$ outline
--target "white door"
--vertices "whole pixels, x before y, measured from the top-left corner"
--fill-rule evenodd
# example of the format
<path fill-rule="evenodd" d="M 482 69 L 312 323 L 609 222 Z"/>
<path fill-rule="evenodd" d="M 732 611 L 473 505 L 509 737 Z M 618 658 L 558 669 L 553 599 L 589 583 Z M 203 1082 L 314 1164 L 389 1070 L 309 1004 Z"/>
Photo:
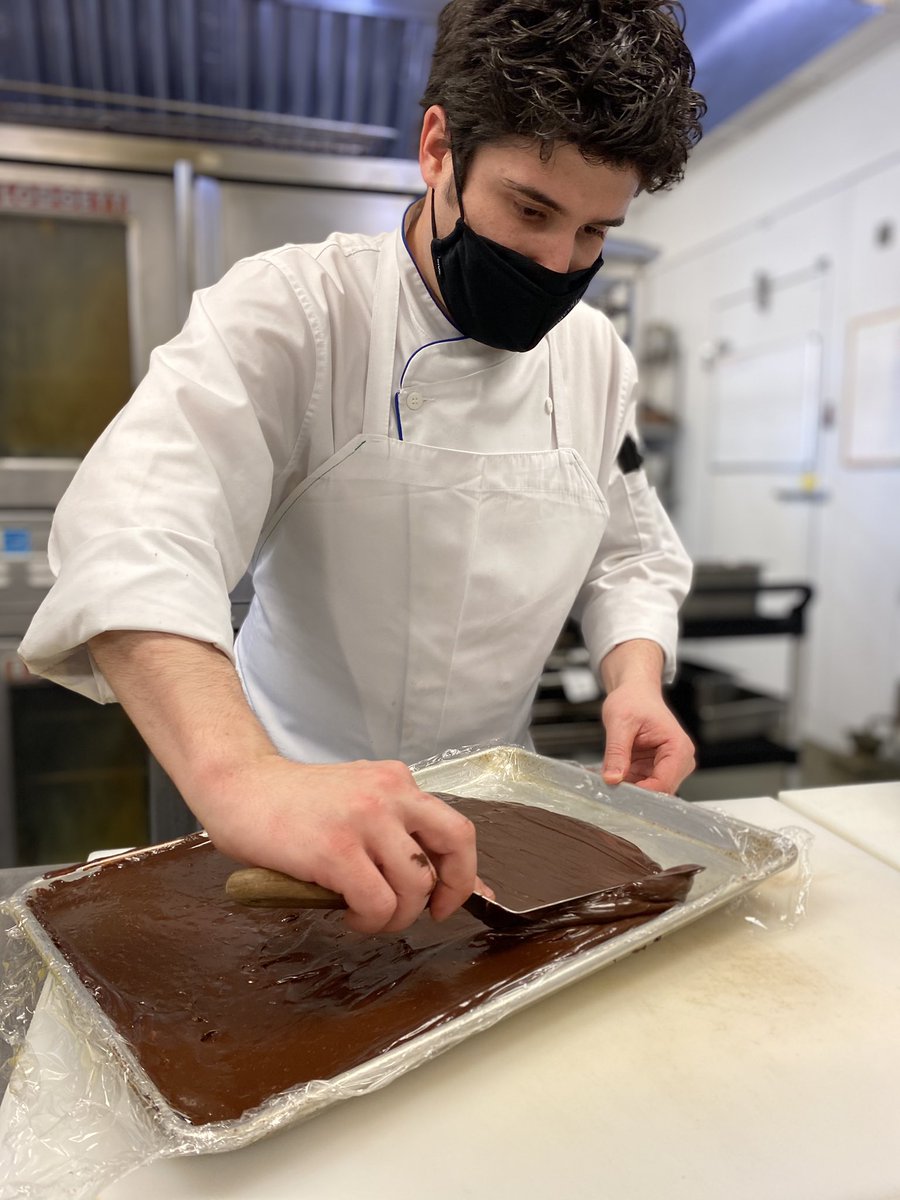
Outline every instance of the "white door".
<path fill-rule="evenodd" d="M 810 583 L 814 578 L 822 496 L 818 478 L 822 413 L 822 348 L 832 280 L 827 268 L 811 267 L 779 277 L 762 277 L 756 286 L 720 298 L 713 305 L 711 324 L 714 348 L 705 418 L 708 460 L 705 478 L 703 559 L 729 563 L 756 563 L 761 567 L 761 580 L 770 583 Z M 734 670 L 751 686 L 779 695 L 792 687 L 793 647 L 780 638 L 685 643 L 684 657 Z M 795 598 L 789 593 L 759 598 L 759 613 L 785 614 Z"/>
<path fill-rule="evenodd" d="M 773 582 L 807 580 L 812 568 L 813 530 L 818 492 L 816 484 L 822 397 L 822 316 L 830 280 L 825 272 L 812 271 L 715 303 L 713 324 L 717 349 L 709 394 L 710 493 L 707 506 L 709 554 L 713 558 L 759 562 L 765 578 Z"/>

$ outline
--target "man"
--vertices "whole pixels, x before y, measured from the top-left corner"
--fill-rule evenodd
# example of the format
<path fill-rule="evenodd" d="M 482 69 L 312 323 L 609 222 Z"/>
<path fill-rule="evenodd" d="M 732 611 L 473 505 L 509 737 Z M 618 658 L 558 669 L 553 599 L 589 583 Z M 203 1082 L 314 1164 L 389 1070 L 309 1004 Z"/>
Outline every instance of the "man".
<path fill-rule="evenodd" d="M 605 778 L 672 792 L 692 768 L 691 746 L 662 701 L 661 681 L 672 672 L 677 608 L 689 584 L 689 564 L 640 467 L 635 442 L 633 360 L 604 317 L 577 302 L 598 268 L 606 232 L 622 223 L 633 195 L 679 179 L 702 113 L 689 54 L 663 0 L 453 0 L 442 13 L 421 134 L 420 163 L 427 194 L 407 212 L 401 232 L 376 238 L 336 234 L 321 246 L 287 247 L 238 263 L 219 284 L 197 295 L 183 333 L 154 353 L 147 379 L 91 452 L 57 512 L 50 557 L 58 579 L 21 647 L 30 668 L 103 701 L 119 699 L 214 841 L 226 854 L 319 882 L 344 894 L 354 929 L 400 931 L 425 908 L 442 920 L 477 886 L 474 830 L 462 816 L 417 788 L 407 764 L 450 748 L 493 740 L 527 741 L 529 711 L 541 670 L 567 616 L 574 611 L 607 691 Z M 256 596 L 235 648 L 231 645 L 228 593 L 250 563 Z"/>

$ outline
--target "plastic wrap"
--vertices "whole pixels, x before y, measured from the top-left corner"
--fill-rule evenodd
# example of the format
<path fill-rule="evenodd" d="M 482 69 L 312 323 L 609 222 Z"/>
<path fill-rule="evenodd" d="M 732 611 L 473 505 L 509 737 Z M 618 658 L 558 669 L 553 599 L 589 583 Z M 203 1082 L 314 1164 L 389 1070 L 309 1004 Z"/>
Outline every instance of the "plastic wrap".
<path fill-rule="evenodd" d="M 794 928 L 805 915 L 812 882 L 810 854 L 814 837 L 810 831 L 797 826 L 784 826 L 776 833 L 795 847 L 796 855 L 793 864 L 783 870 L 763 888 L 758 888 L 740 895 L 729 906 L 729 910 L 752 926 L 765 931 Z"/>
<path fill-rule="evenodd" d="M 664 868 L 691 861 L 704 866 L 687 901 L 639 926 L 542 967 L 489 995 L 475 997 L 468 1008 L 438 1026 L 414 1030 L 399 1044 L 344 1073 L 285 1091 L 237 1118 L 193 1126 L 169 1106 L 104 1013 L 36 921 L 25 900 L 42 881 L 27 886 L 2 906 L 19 924 L 11 936 L 0 1001 L 0 1032 L 14 1050 L 9 1088 L 0 1108 L 0 1198 L 85 1198 L 144 1163 L 157 1158 L 238 1148 L 345 1099 L 371 1092 L 500 1019 L 725 904 L 744 905 L 738 915 L 758 926 L 790 926 L 802 913 L 810 876 L 805 842 L 786 830 L 774 834 L 710 810 L 624 784 L 611 788 L 593 771 L 504 745 L 452 751 L 414 767 L 421 788 L 536 805 L 588 822 L 633 841 Z M 787 886 L 768 884 L 764 900 L 747 898 L 757 884 L 799 862 Z M 33 1010 L 41 992 L 29 1030 L 24 1015 Z"/>

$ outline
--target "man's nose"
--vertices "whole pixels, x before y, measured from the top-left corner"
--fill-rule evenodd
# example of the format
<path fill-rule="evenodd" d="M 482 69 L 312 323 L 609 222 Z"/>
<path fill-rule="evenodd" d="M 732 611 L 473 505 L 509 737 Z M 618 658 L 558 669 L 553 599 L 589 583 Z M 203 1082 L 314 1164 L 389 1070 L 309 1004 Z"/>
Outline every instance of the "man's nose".
<path fill-rule="evenodd" d="M 534 260 L 548 269 L 560 273 L 566 273 L 576 270 L 585 265 L 579 261 L 577 248 L 573 238 L 560 238 L 543 248 L 540 254 L 536 255 Z"/>

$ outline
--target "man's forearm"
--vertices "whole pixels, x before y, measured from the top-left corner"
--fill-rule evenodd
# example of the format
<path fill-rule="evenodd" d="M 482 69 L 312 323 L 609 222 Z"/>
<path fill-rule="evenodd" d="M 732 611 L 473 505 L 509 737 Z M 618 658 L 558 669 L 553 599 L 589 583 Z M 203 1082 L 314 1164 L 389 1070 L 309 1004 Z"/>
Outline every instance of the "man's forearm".
<path fill-rule="evenodd" d="M 633 639 L 619 644 L 604 657 L 600 665 L 600 673 L 607 694 L 625 683 L 638 682 L 653 684 L 657 689 L 661 689 L 664 664 L 664 654 L 661 647 L 654 641 L 643 639 Z"/>
<path fill-rule="evenodd" d="M 227 657 L 211 645 L 171 634 L 139 631 L 110 631 L 94 638 L 88 643 L 92 656 L 152 752 L 203 822 L 205 816 L 195 808 L 195 799 L 215 793 L 215 783 L 233 767 L 278 753 L 246 701 L 237 673 Z"/>

